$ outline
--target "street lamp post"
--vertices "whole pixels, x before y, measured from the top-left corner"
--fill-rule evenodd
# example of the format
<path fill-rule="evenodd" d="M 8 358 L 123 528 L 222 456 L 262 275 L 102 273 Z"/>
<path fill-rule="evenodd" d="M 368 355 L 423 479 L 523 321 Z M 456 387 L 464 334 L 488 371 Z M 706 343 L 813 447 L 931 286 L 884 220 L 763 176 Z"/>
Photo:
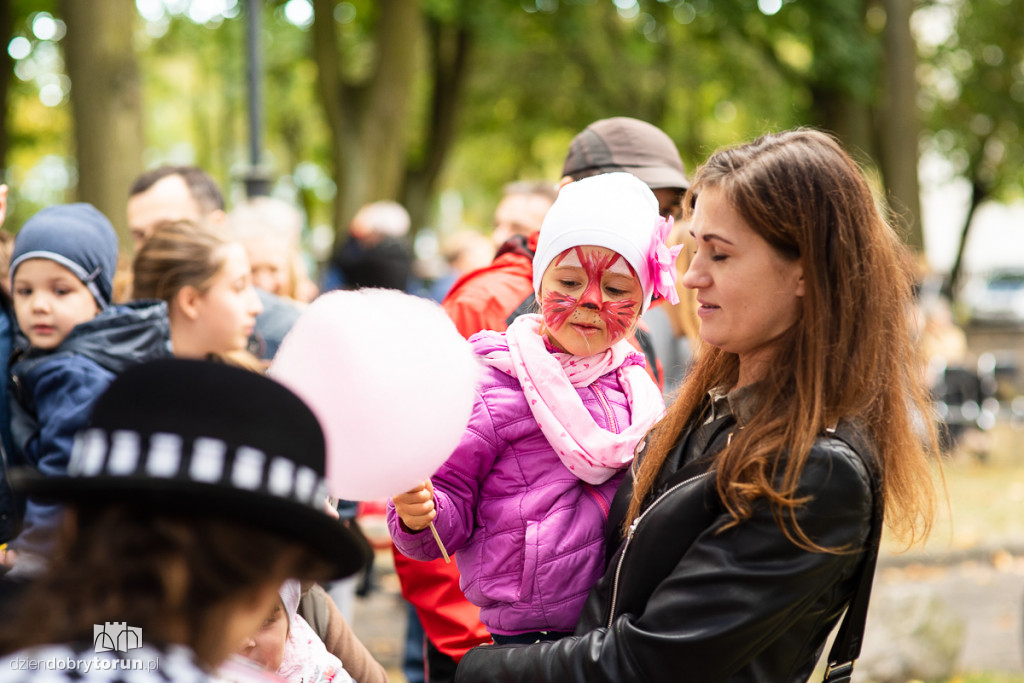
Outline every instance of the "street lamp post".
<path fill-rule="evenodd" d="M 248 107 L 249 131 L 249 169 L 244 180 L 247 197 L 268 195 L 270 190 L 270 179 L 261 165 L 262 137 L 262 93 L 261 82 L 262 76 L 260 38 L 260 24 L 262 0 L 247 0 L 247 38 L 246 43 L 247 55 Z"/>

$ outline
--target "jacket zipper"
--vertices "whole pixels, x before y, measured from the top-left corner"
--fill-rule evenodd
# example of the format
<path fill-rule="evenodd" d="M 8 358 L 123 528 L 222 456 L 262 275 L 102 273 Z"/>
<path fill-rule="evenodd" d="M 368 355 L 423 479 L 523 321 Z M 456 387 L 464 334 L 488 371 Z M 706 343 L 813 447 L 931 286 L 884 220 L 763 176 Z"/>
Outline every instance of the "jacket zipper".
<path fill-rule="evenodd" d="M 689 478 L 675 485 L 663 493 L 641 514 L 632 522 L 627 532 L 625 543 L 616 566 L 614 578 L 612 595 L 607 628 L 612 628 L 617 600 L 621 568 L 630 543 L 639 524 L 644 517 L 660 502 L 667 496 L 679 488 L 711 474 L 710 471 Z"/>
<path fill-rule="evenodd" d="M 619 433 L 618 425 L 613 413 L 601 389 L 595 383 L 590 386 L 602 407 L 604 411 L 607 423 L 612 428 L 615 433 Z M 598 504 L 603 513 L 606 520 L 609 514 L 609 507 L 595 488 L 588 484 L 585 484 L 585 488 L 595 500 Z"/>
<path fill-rule="evenodd" d="M 602 406 L 604 410 L 607 422 L 612 429 L 613 432 L 617 434 L 620 433 L 619 427 L 612 411 L 601 389 L 595 383 L 590 385 L 599 402 Z"/>
<path fill-rule="evenodd" d="M 609 507 L 598 491 L 591 485 L 583 481 L 584 488 L 594 499 L 603 513 L 605 520 L 607 520 L 609 513 Z"/>

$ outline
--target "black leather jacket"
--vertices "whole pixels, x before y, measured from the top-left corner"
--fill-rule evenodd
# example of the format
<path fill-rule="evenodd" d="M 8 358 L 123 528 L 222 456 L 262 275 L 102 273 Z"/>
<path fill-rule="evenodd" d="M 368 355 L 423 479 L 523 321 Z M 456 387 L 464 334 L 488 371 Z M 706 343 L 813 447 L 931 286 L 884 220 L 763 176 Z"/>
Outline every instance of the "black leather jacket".
<path fill-rule="evenodd" d="M 616 545 L 605 574 L 591 592 L 574 635 L 559 641 L 523 646 L 485 646 L 472 649 L 458 666 L 457 683 L 480 681 L 566 683 L 677 682 L 700 683 L 734 681 L 774 683 L 808 680 L 831 630 L 852 596 L 873 519 L 875 454 L 859 431 L 843 423 L 836 435 L 823 435 L 812 448 L 798 492 L 811 498 L 796 516 L 809 536 L 824 547 L 852 547 L 851 553 L 821 553 L 804 550 L 785 538 L 765 503 L 757 506 L 752 517 L 728 529 L 729 517 L 716 493 L 711 457 L 723 448 L 736 423 L 730 415 L 690 431 L 669 458 L 650 502 L 625 540 Z M 632 493 L 632 478 L 627 476 L 616 497 L 609 520 L 611 533 L 615 533 Z"/>

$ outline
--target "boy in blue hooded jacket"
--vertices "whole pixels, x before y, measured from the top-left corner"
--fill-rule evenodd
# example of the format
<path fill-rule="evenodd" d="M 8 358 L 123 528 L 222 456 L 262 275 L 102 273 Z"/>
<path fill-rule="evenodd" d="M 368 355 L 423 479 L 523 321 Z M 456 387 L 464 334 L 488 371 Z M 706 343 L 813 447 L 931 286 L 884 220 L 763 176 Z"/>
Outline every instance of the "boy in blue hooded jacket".
<path fill-rule="evenodd" d="M 10 266 L 13 306 L 20 333 L 10 364 L 11 383 L 8 392 L 13 448 L 7 455 L 7 467 L 30 467 L 50 476 L 66 474 L 74 434 L 86 425 L 93 403 L 120 371 L 132 364 L 169 355 L 169 334 L 164 304 L 152 302 L 111 306 L 112 281 L 117 261 L 118 245 L 115 231 L 106 217 L 91 205 L 80 203 L 47 207 L 28 220 L 16 236 Z M 30 497 L 24 501 L 14 498 L 6 481 L 0 482 L 0 540 L 11 538 L 12 578 L 29 578 L 41 567 L 53 544 L 60 511 L 57 505 Z"/>

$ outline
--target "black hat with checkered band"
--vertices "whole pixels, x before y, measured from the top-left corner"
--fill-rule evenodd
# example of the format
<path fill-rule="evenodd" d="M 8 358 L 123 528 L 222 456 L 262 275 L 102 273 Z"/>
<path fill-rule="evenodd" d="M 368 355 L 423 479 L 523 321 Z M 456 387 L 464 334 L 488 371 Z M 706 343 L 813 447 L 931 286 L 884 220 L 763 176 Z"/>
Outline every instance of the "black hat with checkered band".
<path fill-rule="evenodd" d="M 348 528 L 325 512 L 325 442 L 319 422 L 302 400 L 278 382 L 250 371 L 210 361 L 167 359 L 133 366 L 118 376 L 98 399 L 88 427 L 77 434 L 66 476 L 43 476 L 34 471 L 11 472 L 16 489 L 38 497 L 72 504 L 77 501 L 125 501 L 175 513 L 191 512 L 228 518 L 282 535 L 309 548 L 336 566 L 336 577 L 351 575 L 363 566 L 363 545 Z"/>

